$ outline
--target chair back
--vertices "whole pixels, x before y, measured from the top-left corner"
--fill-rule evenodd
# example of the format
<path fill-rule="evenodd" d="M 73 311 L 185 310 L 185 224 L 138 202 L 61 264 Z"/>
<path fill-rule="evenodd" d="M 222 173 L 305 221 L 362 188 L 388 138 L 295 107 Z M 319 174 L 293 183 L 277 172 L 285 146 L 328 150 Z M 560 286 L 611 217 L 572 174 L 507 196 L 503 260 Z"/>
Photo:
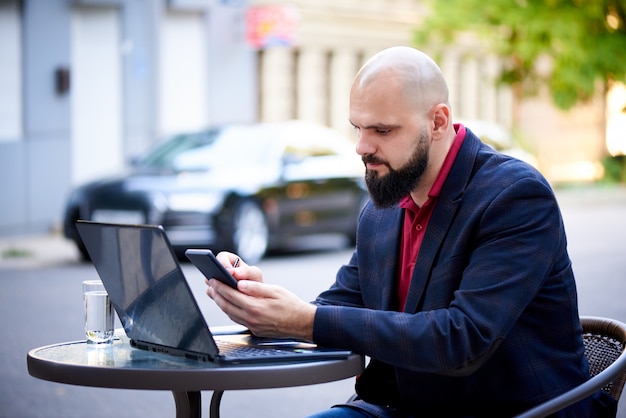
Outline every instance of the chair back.
<path fill-rule="evenodd" d="M 515 418 L 540 418 L 545 417 L 592 395 L 602 388 L 615 399 L 619 401 L 626 379 L 626 325 L 619 321 L 607 318 L 583 316 L 581 320 L 585 350 L 585 354 L 588 360 L 591 378 L 582 384 L 519 415 Z"/>
<path fill-rule="evenodd" d="M 590 375 L 593 377 L 599 374 L 616 361 L 624 351 L 626 344 L 626 330 L 623 324 L 607 318 L 591 317 L 581 317 L 581 322 L 583 329 L 583 337 L 585 348 L 585 354 L 589 364 Z M 626 381 L 626 373 L 621 373 L 602 388 L 615 399 L 619 400 Z"/>

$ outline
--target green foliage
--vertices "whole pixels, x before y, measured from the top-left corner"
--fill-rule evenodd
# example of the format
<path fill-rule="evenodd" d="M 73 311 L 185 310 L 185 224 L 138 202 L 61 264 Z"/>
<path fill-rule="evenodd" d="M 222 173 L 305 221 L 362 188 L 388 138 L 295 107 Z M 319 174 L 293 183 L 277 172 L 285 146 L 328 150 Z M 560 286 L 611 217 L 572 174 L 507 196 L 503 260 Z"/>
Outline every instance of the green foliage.
<path fill-rule="evenodd" d="M 604 173 L 603 181 L 607 183 L 626 183 L 626 156 L 622 155 L 618 156 L 606 156 L 602 161 L 603 166 L 605 174 Z"/>
<path fill-rule="evenodd" d="M 613 81 L 626 81 L 626 0 L 426 0 L 430 7 L 430 13 L 417 31 L 415 39 L 418 45 L 448 45 L 469 32 L 483 37 L 494 52 L 504 58 L 505 66 L 500 76 L 500 82 L 519 86 L 524 94 L 534 94 L 540 85 L 548 86 L 558 108 L 569 109 L 580 101 L 584 102 L 592 97 L 598 85 L 604 86 Z M 549 71 L 541 70 L 540 60 L 549 64 Z"/>
<path fill-rule="evenodd" d="M 17 258 L 21 258 L 28 257 L 32 256 L 32 252 L 28 251 L 29 250 L 20 249 L 13 247 L 9 247 L 11 248 L 8 248 L 2 252 L 2 259 Z"/>

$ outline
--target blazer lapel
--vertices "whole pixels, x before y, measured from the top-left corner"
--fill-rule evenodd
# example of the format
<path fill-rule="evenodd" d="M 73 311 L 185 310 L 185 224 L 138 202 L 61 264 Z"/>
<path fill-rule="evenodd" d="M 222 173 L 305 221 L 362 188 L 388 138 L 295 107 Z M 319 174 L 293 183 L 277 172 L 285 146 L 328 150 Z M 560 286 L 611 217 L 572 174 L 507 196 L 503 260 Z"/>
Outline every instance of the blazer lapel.
<path fill-rule="evenodd" d="M 425 289 L 428 285 L 430 279 L 434 261 L 452 222 L 458 205 L 458 201 L 443 201 L 440 199 L 437 203 L 435 210 L 428 224 L 424 239 L 417 258 L 409 289 L 405 306 L 405 312 L 417 312 L 423 298 Z"/>
<path fill-rule="evenodd" d="M 368 259 L 360 261 L 361 266 L 360 270 L 362 287 L 362 294 L 365 304 L 372 309 L 389 310 L 397 310 L 397 279 L 398 259 L 403 210 L 396 206 L 392 208 L 365 212 L 364 216 L 370 217 L 364 224 L 364 228 L 359 235 L 363 242 L 359 242 L 362 254 L 368 254 Z"/>
<path fill-rule="evenodd" d="M 475 159 L 480 145 L 480 140 L 468 130 L 466 136 L 450 172 L 447 177 L 427 227 L 423 241 L 417 258 L 405 306 L 405 312 L 417 312 L 421 304 L 425 289 L 430 279 L 435 259 L 453 221 L 462 198 L 463 193 L 470 178 Z"/>

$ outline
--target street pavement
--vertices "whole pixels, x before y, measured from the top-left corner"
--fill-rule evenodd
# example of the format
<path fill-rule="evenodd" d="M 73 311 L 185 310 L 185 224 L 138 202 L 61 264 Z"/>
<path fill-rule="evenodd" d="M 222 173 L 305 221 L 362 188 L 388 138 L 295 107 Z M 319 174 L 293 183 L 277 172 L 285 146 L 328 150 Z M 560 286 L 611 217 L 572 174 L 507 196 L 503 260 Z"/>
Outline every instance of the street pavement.
<path fill-rule="evenodd" d="M 585 236 L 589 234 L 603 242 L 611 241 L 612 237 L 625 229 L 626 205 L 626 186 L 612 186 L 608 185 L 595 187 L 587 186 L 572 186 L 565 188 L 557 188 L 556 192 L 565 220 L 569 241 L 575 243 L 574 250 L 589 255 L 601 249 L 602 244 L 598 243 L 591 249 L 581 245 L 586 241 Z M 59 231 L 47 234 L 8 236 L 0 236 L 0 268 L 32 268 L 36 266 L 56 265 L 66 263 L 76 262 L 79 256 L 78 252 L 73 244 L 61 236 Z M 626 237 L 622 236 L 622 243 L 626 241 Z M 609 254 L 614 255 L 615 251 L 609 251 Z M 619 256 L 626 253 L 618 252 Z M 610 224 L 615 219 L 616 224 Z M 570 247 L 570 257 L 572 251 Z"/>
<path fill-rule="evenodd" d="M 79 292 L 67 298 L 84 276 L 95 273 L 91 266 L 79 262 L 78 252 L 73 245 L 58 234 L 0 237 L 0 315 L 5 327 L 6 339 L 0 346 L 0 366 L 3 370 L 0 380 L 0 417 L 103 417 L 112 415 L 109 409 L 97 410 L 103 404 L 83 405 L 86 399 L 115 404 L 112 408 L 116 417 L 137 416 L 168 417 L 174 415 L 173 399 L 166 392 L 130 391 L 76 387 L 37 380 L 27 374 L 25 358 L 28 350 L 39 345 L 78 339 L 81 320 L 76 313 L 82 309 Z M 623 301 L 626 290 L 625 278 L 626 266 L 626 187 L 579 187 L 557 189 L 568 237 L 568 246 L 577 280 L 580 314 L 611 317 L 626 322 L 626 305 Z M 227 392 L 224 397 L 222 417 L 241 418 L 252 416 L 297 417 L 323 408 L 346 398 L 352 390 L 353 380 L 308 387 L 271 390 Z M 299 296 L 309 298 L 332 281 L 334 272 L 340 263 L 347 261 L 349 250 L 340 249 L 334 252 L 303 254 L 269 258 L 260 262 L 267 276 L 277 278 L 272 282 L 292 288 Z M 72 302 L 54 303 L 45 300 L 48 291 L 55 299 L 64 297 Z M 203 393 L 203 418 L 207 413 L 210 394 Z M 184 267 L 185 276 L 199 274 L 188 265 Z M 626 418 L 626 405 L 621 405 L 618 417 Z M 48 333 L 38 338 L 32 335 L 40 329 Z M 213 315 L 218 316 L 213 306 L 207 304 Z M 215 325 L 226 323 L 223 315 Z M 54 284 L 46 287 L 44 282 L 52 280 Z M 33 311 L 38 312 L 39 318 L 33 318 Z M 30 295 L 32 286 L 37 286 Z M 14 283 L 18 277 L 21 283 Z"/>

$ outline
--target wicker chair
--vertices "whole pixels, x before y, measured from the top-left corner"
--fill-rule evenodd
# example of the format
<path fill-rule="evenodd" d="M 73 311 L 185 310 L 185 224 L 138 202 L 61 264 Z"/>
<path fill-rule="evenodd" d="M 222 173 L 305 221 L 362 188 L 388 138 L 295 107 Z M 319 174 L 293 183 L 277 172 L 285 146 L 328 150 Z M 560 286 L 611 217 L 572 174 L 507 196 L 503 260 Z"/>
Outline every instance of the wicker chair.
<path fill-rule="evenodd" d="M 619 321 L 607 318 L 584 316 L 581 319 L 585 349 L 585 354 L 588 360 L 591 379 L 567 392 L 541 404 L 515 417 L 516 418 L 543 418 L 583 399 L 602 389 L 611 395 L 614 399 L 619 400 L 626 381 L 626 325 Z M 355 393 L 347 400 L 349 402 L 358 398 Z"/>
<path fill-rule="evenodd" d="M 593 317 L 581 317 L 586 356 L 589 364 L 591 379 L 567 392 L 541 404 L 517 416 L 516 418 L 538 418 L 545 417 L 587 397 L 602 389 L 611 395 L 614 399 L 619 400 L 626 380 L 626 325 L 621 322 L 607 318 Z"/>

